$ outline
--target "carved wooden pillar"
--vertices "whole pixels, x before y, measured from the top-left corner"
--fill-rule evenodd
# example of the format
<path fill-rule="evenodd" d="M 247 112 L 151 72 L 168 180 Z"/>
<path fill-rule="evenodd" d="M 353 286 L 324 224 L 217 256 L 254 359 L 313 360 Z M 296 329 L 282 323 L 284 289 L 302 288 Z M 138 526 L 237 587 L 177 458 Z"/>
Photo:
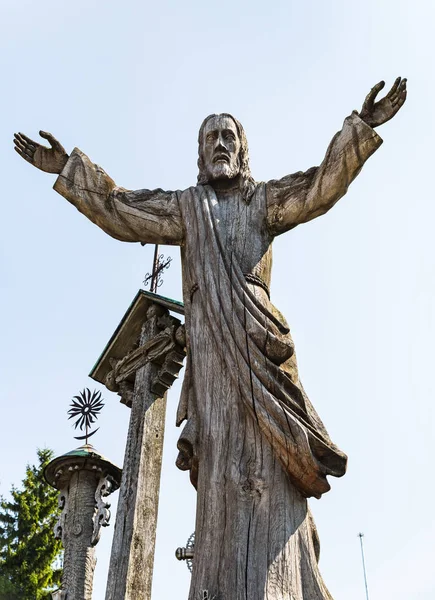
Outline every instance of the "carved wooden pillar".
<path fill-rule="evenodd" d="M 53 600 L 92 600 L 93 576 L 96 562 L 95 547 L 99 540 L 102 526 L 108 526 L 110 517 L 109 505 L 104 498 L 120 486 L 121 470 L 97 453 L 91 445 L 85 445 L 75 450 L 55 459 L 47 465 L 44 474 L 48 483 L 59 490 L 59 505 L 62 510 L 61 515 L 55 529 L 55 536 L 62 541 L 64 548 L 64 556 L 62 588 L 53 594 Z"/>
<path fill-rule="evenodd" d="M 183 309 L 181 304 L 141 290 L 138 294 L 92 372 L 91 377 L 105 384 L 110 390 L 119 392 L 122 402 L 131 408 L 131 414 L 118 505 L 106 594 L 106 600 L 150 600 L 153 569 L 166 407 L 166 393 L 181 369 L 185 353 L 184 329 L 179 320 L 169 315 L 168 308 L 180 313 Z"/>

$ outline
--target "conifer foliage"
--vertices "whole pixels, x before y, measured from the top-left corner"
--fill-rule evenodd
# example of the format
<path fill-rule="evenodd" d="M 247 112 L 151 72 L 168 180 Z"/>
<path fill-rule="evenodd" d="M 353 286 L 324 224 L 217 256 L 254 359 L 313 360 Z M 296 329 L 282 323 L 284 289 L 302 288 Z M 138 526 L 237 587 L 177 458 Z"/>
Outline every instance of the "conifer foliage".
<path fill-rule="evenodd" d="M 61 570 L 58 565 L 61 554 L 61 542 L 54 538 L 53 528 L 59 514 L 58 503 L 58 492 L 49 486 L 43 478 L 43 469 L 53 457 L 53 452 L 48 449 L 37 449 L 38 465 L 27 465 L 26 472 L 21 489 L 12 487 L 10 500 L 0 499 L 0 600 L 47 600 L 51 597 L 50 590 L 60 586 Z"/>

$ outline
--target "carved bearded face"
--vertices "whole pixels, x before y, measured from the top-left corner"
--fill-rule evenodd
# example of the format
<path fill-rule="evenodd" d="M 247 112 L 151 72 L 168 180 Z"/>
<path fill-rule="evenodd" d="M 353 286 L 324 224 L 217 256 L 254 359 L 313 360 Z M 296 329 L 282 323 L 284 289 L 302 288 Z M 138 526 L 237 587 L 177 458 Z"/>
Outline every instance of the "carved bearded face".
<path fill-rule="evenodd" d="M 202 153 L 205 172 L 209 181 L 234 178 L 239 174 L 240 168 L 239 154 L 241 145 L 236 126 L 233 120 L 227 116 L 219 115 L 208 120 L 205 126 L 202 142 Z"/>

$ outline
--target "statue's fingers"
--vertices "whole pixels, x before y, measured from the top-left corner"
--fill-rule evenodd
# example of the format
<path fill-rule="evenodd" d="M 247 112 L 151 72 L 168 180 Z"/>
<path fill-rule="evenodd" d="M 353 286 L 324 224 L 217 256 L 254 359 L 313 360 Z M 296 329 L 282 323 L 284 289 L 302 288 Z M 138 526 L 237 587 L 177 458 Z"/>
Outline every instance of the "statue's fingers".
<path fill-rule="evenodd" d="M 400 108 L 405 102 L 407 97 L 407 92 L 406 87 L 401 93 L 398 99 L 398 101 L 397 103 Z"/>
<path fill-rule="evenodd" d="M 398 103 L 400 97 L 403 90 L 406 90 L 406 81 L 403 87 L 402 84 L 403 83 L 402 81 L 398 88 L 394 93 L 395 94 L 391 95 L 388 96 L 393 105 L 397 104 L 397 101 Z"/>
<path fill-rule="evenodd" d="M 28 142 L 25 141 L 22 136 L 18 133 L 14 133 L 14 141 L 17 141 L 23 144 L 24 145 L 26 145 Z"/>
<path fill-rule="evenodd" d="M 39 135 L 45 139 L 49 142 L 53 149 L 60 151 L 65 152 L 64 148 L 63 147 L 60 143 L 51 133 L 40 130 Z"/>
<path fill-rule="evenodd" d="M 367 96 L 365 101 L 365 105 L 369 108 L 373 106 L 375 99 L 379 92 L 383 89 L 385 85 L 385 81 L 380 81 L 374 86 L 373 87 Z"/>
<path fill-rule="evenodd" d="M 23 149 L 23 151 L 26 146 L 26 144 L 16 135 L 14 135 L 14 144 L 19 147 Z"/>
<path fill-rule="evenodd" d="M 395 95 L 394 99 L 392 101 L 393 106 L 397 105 L 401 106 L 403 105 L 405 101 L 407 96 L 406 79 L 403 79 L 401 83 L 398 90 Z"/>
<path fill-rule="evenodd" d="M 24 147 L 28 148 L 34 151 L 36 151 L 37 146 L 34 142 L 25 140 L 22 135 L 23 134 L 14 134 L 14 141 L 18 142 L 19 143 Z"/>
<path fill-rule="evenodd" d="M 395 98 L 391 101 L 393 106 L 395 106 L 400 103 L 403 104 L 403 103 L 406 99 L 407 93 L 406 89 L 397 94 Z"/>
<path fill-rule="evenodd" d="M 33 162 L 34 158 L 35 152 L 32 151 L 27 148 L 23 151 L 26 156 L 28 156 Z"/>
<path fill-rule="evenodd" d="M 14 147 L 14 150 L 25 160 L 31 164 L 33 164 L 33 162 L 32 158 L 16 147 Z"/>
<path fill-rule="evenodd" d="M 32 145 L 36 146 L 39 144 L 33 140 L 24 134 L 25 133 L 19 132 L 19 133 L 15 135 L 17 135 L 21 137 L 22 139 L 28 143 L 32 144 Z"/>
<path fill-rule="evenodd" d="M 396 95 L 397 91 L 398 91 L 402 80 L 401 77 L 397 77 L 393 85 L 387 95 L 390 99 L 394 96 Z"/>
<path fill-rule="evenodd" d="M 16 140 L 15 141 L 15 148 L 21 150 L 19 151 L 26 155 L 30 157 L 29 158 L 33 159 L 34 153 L 34 152 L 25 145 L 24 145 L 20 142 Z"/>
<path fill-rule="evenodd" d="M 52 145 L 56 143 L 57 141 L 51 133 L 40 130 L 39 133 L 40 136 L 48 141 Z"/>

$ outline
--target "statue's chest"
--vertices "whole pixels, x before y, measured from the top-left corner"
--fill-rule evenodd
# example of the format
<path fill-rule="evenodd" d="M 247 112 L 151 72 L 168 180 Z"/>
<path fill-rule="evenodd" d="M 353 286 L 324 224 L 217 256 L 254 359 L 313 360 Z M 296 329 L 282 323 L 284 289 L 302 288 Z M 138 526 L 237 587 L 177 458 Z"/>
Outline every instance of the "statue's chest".
<path fill-rule="evenodd" d="M 245 202 L 237 195 L 220 195 L 216 198 L 216 202 L 212 204 L 214 222 L 225 253 L 231 253 L 242 267 L 243 264 L 248 270 L 259 261 L 270 246 L 270 238 L 265 225 L 265 216 L 255 196 L 249 204 Z"/>
<path fill-rule="evenodd" d="M 195 283 L 198 278 L 198 269 L 215 272 L 222 263 L 228 268 L 232 263 L 237 263 L 243 273 L 252 273 L 262 278 L 267 283 L 270 277 L 271 255 L 271 238 L 266 225 L 266 216 L 264 186 L 260 185 L 249 203 L 245 202 L 238 191 L 217 195 L 210 186 L 190 188 L 182 193 L 179 201 L 185 229 L 185 241 L 182 248 L 183 276 L 185 282 Z"/>

